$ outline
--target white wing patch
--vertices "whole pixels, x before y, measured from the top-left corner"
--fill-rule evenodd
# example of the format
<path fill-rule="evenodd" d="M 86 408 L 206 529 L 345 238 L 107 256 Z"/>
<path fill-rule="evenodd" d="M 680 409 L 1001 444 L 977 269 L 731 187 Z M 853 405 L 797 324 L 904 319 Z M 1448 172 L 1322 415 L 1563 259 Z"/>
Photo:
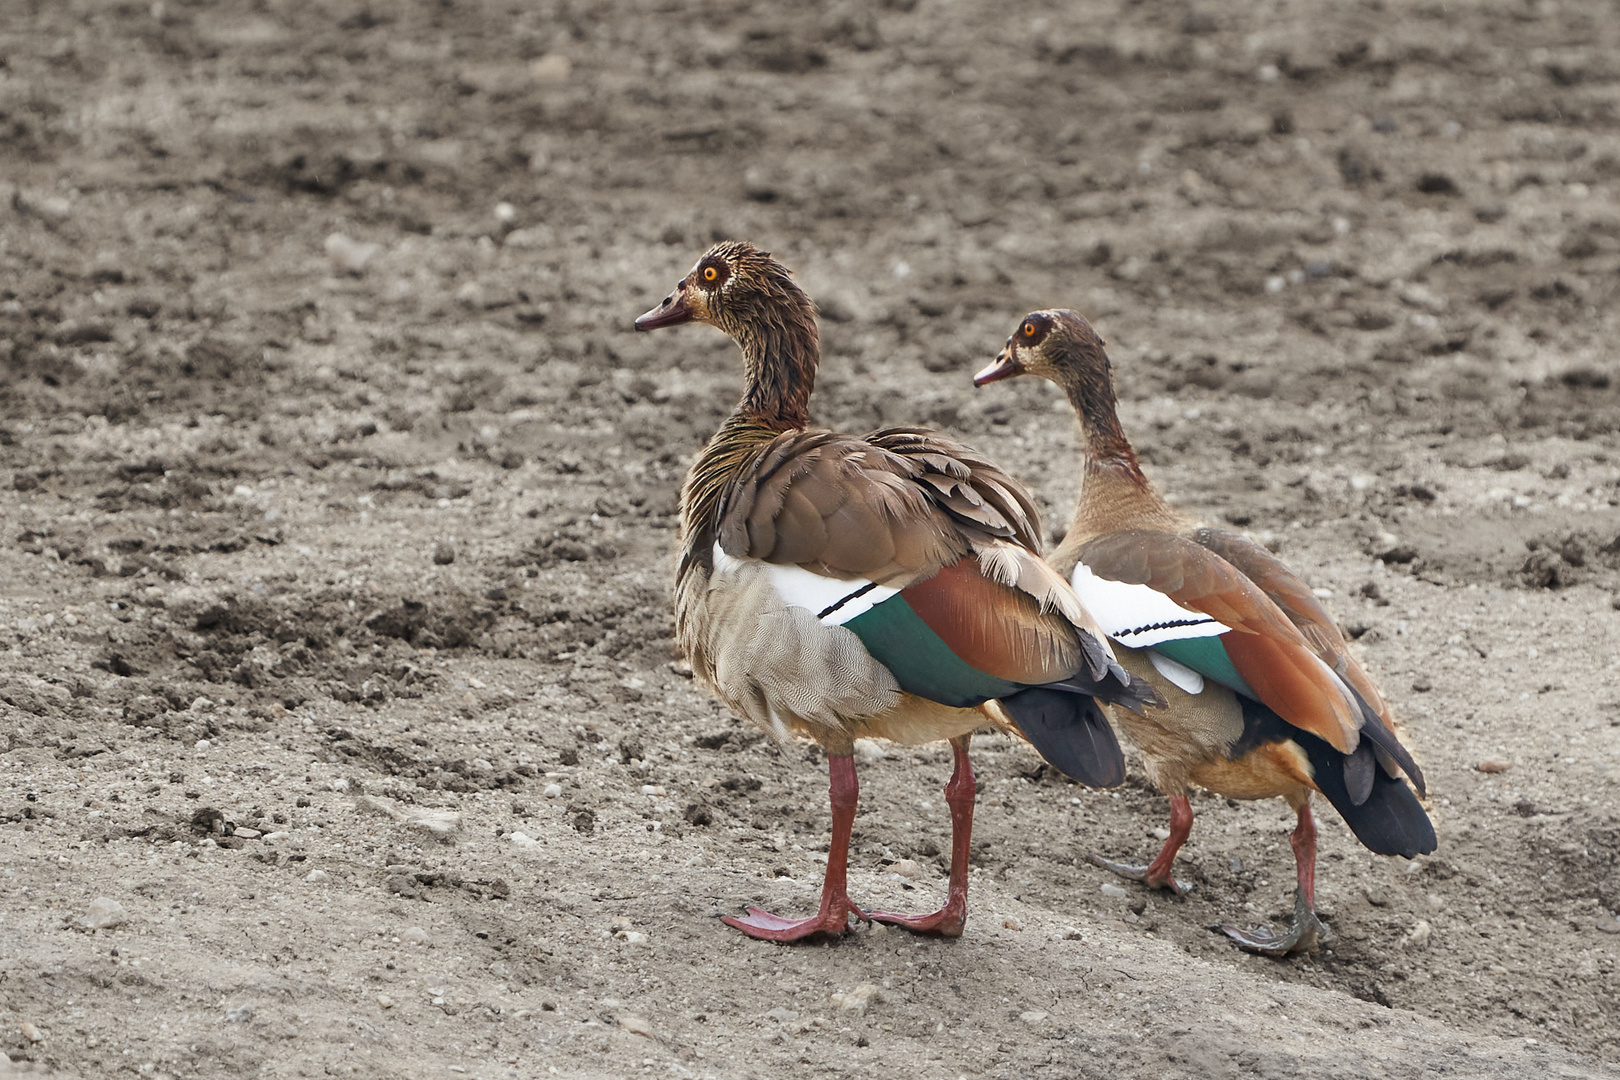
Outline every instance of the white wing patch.
<path fill-rule="evenodd" d="M 1082 602 L 1108 636 L 1129 647 L 1144 648 L 1165 641 L 1222 635 L 1232 629 L 1206 614 L 1183 607 L 1165 595 L 1145 585 L 1101 579 L 1080 562 L 1073 571 L 1072 584 Z"/>
<path fill-rule="evenodd" d="M 1188 694 L 1195 696 L 1202 693 L 1205 681 L 1203 675 L 1195 670 L 1155 651 L 1150 649 L 1147 653 L 1149 660 L 1157 671 L 1166 679 Z"/>
<path fill-rule="evenodd" d="M 842 625 L 897 594 L 899 590 L 882 586 L 861 578 L 841 579 L 825 577 L 797 566 L 748 561 L 763 569 L 779 597 L 788 605 L 811 611 L 823 625 Z M 713 551 L 715 574 L 737 573 L 746 561 L 727 555 L 717 541 Z"/>

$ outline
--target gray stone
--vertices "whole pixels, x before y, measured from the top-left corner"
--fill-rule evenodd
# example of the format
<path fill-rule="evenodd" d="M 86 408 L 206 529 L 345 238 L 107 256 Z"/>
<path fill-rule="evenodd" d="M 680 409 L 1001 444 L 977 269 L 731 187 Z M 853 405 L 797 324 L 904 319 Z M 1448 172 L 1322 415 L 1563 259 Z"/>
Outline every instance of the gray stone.
<path fill-rule="evenodd" d="M 118 901 L 105 897 L 99 897 L 92 901 L 87 909 L 84 921 L 86 926 L 92 929 L 109 929 L 122 925 L 128 921 L 127 912 Z"/>

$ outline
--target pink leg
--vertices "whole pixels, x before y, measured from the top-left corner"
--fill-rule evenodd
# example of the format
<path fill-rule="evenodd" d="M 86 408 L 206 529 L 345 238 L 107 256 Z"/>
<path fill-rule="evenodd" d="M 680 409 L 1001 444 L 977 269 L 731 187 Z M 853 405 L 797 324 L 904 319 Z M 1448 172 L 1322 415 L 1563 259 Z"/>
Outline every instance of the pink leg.
<path fill-rule="evenodd" d="M 1307 907 L 1314 909 L 1314 886 L 1317 834 L 1312 812 L 1308 802 L 1299 808 L 1297 825 L 1290 838 L 1290 843 L 1296 859 L 1297 888 Z"/>
<path fill-rule="evenodd" d="M 890 912 L 872 911 L 869 915 L 873 920 L 902 927 L 918 933 L 949 937 L 961 936 L 965 925 L 967 910 L 968 871 L 975 792 L 975 775 L 967 752 L 971 734 L 952 739 L 955 762 L 953 774 L 944 789 L 953 824 L 952 858 L 947 901 L 943 908 L 930 915 L 913 916 Z"/>
<path fill-rule="evenodd" d="M 1281 957 L 1294 952 L 1314 949 L 1325 930 L 1314 911 L 1314 885 L 1317 833 L 1308 799 L 1297 808 L 1298 824 L 1289 839 L 1296 859 L 1297 883 L 1293 924 L 1285 934 L 1279 935 L 1267 927 L 1246 931 L 1231 925 L 1222 925 L 1218 928 L 1242 948 L 1267 955 Z"/>
<path fill-rule="evenodd" d="M 1108 861 L 1096 854 L 1089 855 L 1088 860 L 1098 866 L 1124 877 L 1142 882 L 1153 888 L 1167 889 L 1178 895 L 1185 895 L 1193 887 L 1177 882 L 1173 875 L 1172 865 L 1181 847 L 1189 836 L 1194 817 L 1189 798 L 1184 794 L 1170 795 L 1170 834 L 1160 852 L 1152 862 L 1144 867 Z"/>
<path fill-rule="evenodd" d="M 847 895 L 847 857 L 858 800 L 858 782 L 852 756 L 848 755 L 829 755 L 830 799 L 832 810 L 832 834 L 820 906 L 818 914 L 802 920 L 788 920 L 754 906 L 747 907 L 747 917 L 725 916 L 721 921 L 757 939 L 792 943 L 820 932 L 836 936 L 847 932 L 849 915 L 867 920 L 867 915 L 850 901 Z"/>

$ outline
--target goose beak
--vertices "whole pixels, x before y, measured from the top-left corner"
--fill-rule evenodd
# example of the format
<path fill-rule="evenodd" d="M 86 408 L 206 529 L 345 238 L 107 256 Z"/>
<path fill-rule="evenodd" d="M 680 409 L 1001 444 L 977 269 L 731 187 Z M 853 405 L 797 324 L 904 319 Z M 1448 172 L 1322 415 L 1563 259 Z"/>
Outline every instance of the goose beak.
<path fill-rule="evenodd" d="M 1025 370 L 1014 356 L 1011 347 L 1003 349 L 992 363 L 975 374 L 973 381 L 976 388 L 994 382 L 1024 374 Z"/>
<path fill-rule="evenodd" d="M 680 285 L 656 307 L 643 314 L 634 321 L 634 328 L 638 331 L 647 331 L 670 326 L 678 325 L 692 321 L 694 317 L 686 298 L 686 289 L 684 285 Z"/>

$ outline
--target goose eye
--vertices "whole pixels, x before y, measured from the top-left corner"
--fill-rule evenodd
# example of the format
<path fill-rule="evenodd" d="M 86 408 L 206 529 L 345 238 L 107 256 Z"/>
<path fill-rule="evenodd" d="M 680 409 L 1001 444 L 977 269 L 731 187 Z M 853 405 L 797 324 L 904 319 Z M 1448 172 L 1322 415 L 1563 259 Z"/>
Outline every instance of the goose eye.
<path fill-rule="evenodd" d="M 712 283 L 717 280 L 719 275 L 717 269 L 712 266 L 704 267 L 703 273 L 703 277 L 705 281 Z"/>
<path fill-rule="evenodd" d="M 1027 338 L 1034 338 L 1037 332 L 1037 330 L 1033 322 L 1026 321 L 1023 327 L 1023 335 Z"/>

